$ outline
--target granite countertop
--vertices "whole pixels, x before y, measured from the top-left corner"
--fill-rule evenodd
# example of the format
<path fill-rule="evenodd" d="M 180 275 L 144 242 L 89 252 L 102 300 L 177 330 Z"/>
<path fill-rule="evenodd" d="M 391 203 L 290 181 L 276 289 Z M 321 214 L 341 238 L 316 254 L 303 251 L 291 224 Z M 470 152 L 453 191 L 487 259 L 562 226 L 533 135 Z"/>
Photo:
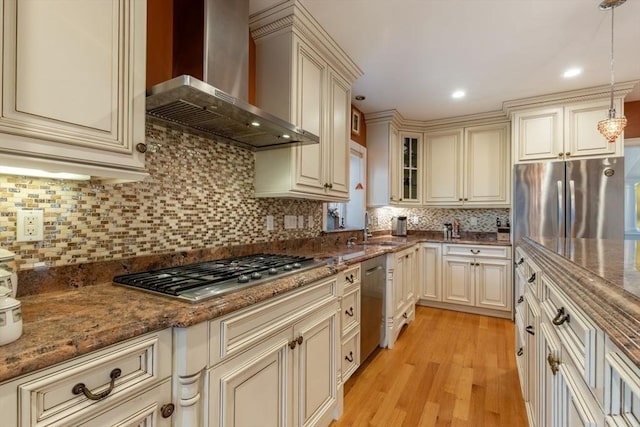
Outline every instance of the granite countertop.
<path fill-rule="evenodd" d="M 634 241 L 595 239 L 562 239 L 533 237 L 524 239 L 517 245 L 528 251 L 535 263 L 589 316 L 636 365 L 640 366 L 640 242 Z"/>
<path fill-rule="evenodd" d="M 306 251 L 297 254 L 326 259 L 327 265 L 194 304 L 107 283 L 93 285 L 71 290 L 47 292 L 21 297 L 23 320 L 23 336 L 16 341 L 0 347 L 0 382 L 8 380 L 146 333 L 170 327 L 186 327 L 221 316 L 333 275 L 349 266 L 373 257 L 401 250 L 421 242 L 488 244 L 509 245 L 509 242 L 496 242 L 495 236 L 471 236 L 467 238 L 445 241 L 441 236 L 424 234 L 396 237 L 385 236 L 373 238 L 366 244 L 357 244 L 351 247 L 342 246 L 320 252 Z"/>

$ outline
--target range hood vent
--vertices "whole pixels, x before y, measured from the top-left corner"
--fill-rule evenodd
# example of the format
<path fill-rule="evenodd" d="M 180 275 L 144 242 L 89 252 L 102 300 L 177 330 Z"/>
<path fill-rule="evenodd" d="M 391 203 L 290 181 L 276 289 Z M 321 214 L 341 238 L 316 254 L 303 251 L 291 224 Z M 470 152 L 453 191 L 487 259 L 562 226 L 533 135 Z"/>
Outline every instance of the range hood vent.
<path fill-rule="evenodd" d="M 319 137 L 303 130 L 281 119 L 206 83 L 191 76 L 183 75 L 154 86 L 147 90 L 147 115 L 157 119 L 200 134 L 222 137 L 237 145 L 254 150 L 278 148 L 286 145 L 319 143 Z"/>
<path fill-rule="evenodd" d="M 193 0 L 188 7 L 181 2 L 173 2 L 173 14 L 172 79 L 153 86 L 147 90 L 146 106 L 147 116 L 201 134 L 222 137 L 238 145 L 254 150 L 277 148 L 287 145 L 319 143 L 319 137 L 306 131 L 247 102 L 249 34 L 248 18 L 249 14 L 249 0 Z M 202 76 L 202 80 L 194 76 Z"/>

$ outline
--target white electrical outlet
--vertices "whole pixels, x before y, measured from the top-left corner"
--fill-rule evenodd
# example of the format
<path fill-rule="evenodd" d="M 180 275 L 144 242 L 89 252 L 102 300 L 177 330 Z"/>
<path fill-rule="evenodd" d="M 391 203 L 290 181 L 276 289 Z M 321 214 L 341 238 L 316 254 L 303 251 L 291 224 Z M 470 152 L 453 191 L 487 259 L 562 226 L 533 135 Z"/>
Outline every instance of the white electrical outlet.
<path fill-rule="evenodd" d="M 273 231 L 274 229 L 274 216 L 272 215 L 267 215 L 266 218 L 266 230 L 269 231 Z"/>
<path fill-rule="evenodd" d="M 473 226 L 477 226 L 478 222 L 478 221 L 477 217 L 472 216 L 471 218 L 470 216 L 470 225 Z"/>
<path fill-rule="evenodd" d="M 308 215 L 308 228 L 311 229 L 313 228 L 314 224 L 313 215 Z"/>
<path fill-rule="evenodd" d="M 303 229 L 304 227 L 304 217 L 303 215 L 299 215 L 298 218 L 297 223 L 298 221 L 298 227 L 299 229 Z"/>
<path fill-rule="evenodd" d="M 28 241 L 33 242 L 44 240 L 44 223 L 43 210 L 37 210 L 23 209 L 17 211 L 17 229 L 16 242 L 23 242 Z"/>
<path fill-rule="evenodd" d="M 293 215 L 285 215 L 284 218 L 284 228 L 287 229 L 296 229 L 297 227 L 297 216 Z"/>

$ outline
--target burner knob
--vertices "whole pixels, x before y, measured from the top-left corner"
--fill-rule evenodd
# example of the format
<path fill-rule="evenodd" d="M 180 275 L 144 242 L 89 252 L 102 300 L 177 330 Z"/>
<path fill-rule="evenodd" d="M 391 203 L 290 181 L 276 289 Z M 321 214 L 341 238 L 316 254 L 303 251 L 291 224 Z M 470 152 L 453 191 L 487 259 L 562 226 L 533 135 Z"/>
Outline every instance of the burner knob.
<path fill-rule="evenodd" d="M 284 265 L 283 269 L 286 271 L 288 271 L 292 270 L 293 267 L 289 264 L 285 264 L 287 265 Z"/>
<path fill-rule="evenodd" d="M 250 277 L 247 275 L 240 275 L 238 278 L 238 282 L 241 283 L 246 283 L 250 281 Z"/>
<path fill-rule="evenodd" d="M 253 280 L 260 279 L 262 277 L 261 273 L 257 272 L 255 272 L 251 274 L 251 279 L 255 279 Z"/>
<path fill-rule="evenodd" d="M 268 271 L 269 274 L 272 275 L 278 274 L 278 270 L 275 268 L 270 268 Z"/>
<path fill-rule="evenodd" d="M 301 268 L 301 264 L 296 262 L 296 263 L 293 264 L 293 268 L 296 269 L 297 269 Z"/>

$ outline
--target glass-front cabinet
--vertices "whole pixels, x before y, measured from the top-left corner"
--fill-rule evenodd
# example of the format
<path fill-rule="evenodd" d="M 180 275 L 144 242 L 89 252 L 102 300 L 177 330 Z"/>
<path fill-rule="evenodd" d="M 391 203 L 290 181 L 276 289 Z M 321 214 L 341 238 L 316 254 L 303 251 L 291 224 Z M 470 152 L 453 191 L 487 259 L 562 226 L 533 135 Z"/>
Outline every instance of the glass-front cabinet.
<path fill-rule="evenodd" d="M 401 156 L 400 173 L 401 183 L 400 181 L 401 192 L 400 204 L 420 204 L 422 187 L 421 183 L 422 179 L 422 172 L 421 168 L 422 158 L 422 133 L 409 133 L 401 132 Z"/>

